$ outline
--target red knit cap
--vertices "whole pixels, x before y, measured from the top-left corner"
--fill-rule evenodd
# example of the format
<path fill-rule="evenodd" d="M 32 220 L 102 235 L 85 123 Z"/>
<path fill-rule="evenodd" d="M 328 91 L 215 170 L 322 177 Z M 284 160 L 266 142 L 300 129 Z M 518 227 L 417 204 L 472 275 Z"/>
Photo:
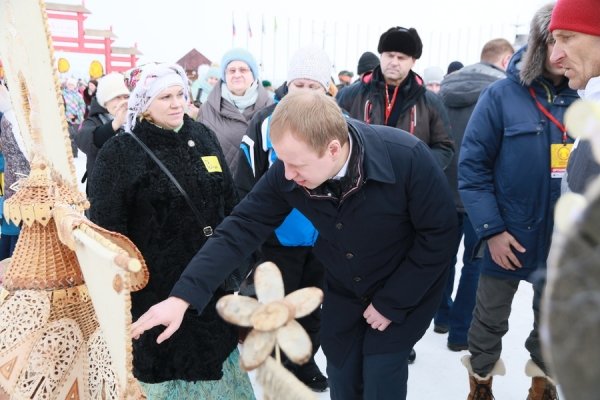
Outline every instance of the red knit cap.
<path fill-rule="evenodd" d="M 598 36 L 600 36 L 600 0 L 558 0 L 554 7 L 549 28 L 551 32 L 557 29 L 566 30 Z"/>

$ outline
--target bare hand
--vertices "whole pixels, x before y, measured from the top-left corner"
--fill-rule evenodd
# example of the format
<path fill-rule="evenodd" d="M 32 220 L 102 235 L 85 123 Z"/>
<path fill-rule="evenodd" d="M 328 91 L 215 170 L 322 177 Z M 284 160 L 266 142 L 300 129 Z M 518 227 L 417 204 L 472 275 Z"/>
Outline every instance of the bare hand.
<path fill-rule="evenodd" d="M 169 297 L 169 298 L 153 306 L 136 321 L 131 325 L 131 337 L 136 340 L 146 331 L 158 325 L 163 325 L 167 327 L 157 338 L 158 345 L 170 337 L 180 326 L 185 312 L 189 306 L 189 303 L 177 297 Z"/>
<path fill-rule="evenodd" d="M 488 241 L 488 245 L 490 252 L 493 261 L 504 269 L 513 271 L 522 267 L 520 262 L 513 251 L 513 248 L 521 253 L 525 253 L 526 249 L 510 234 L 506 231 L 491 237 Z"/>
<path fill-rule="evenodd" d="M 378 312 L 374 307 L 372 303 L 371 303 L 364 312 L 363 316 L 368 324 L 374 329 L 378 329 L 379 331 L 383 331 L 390 325 L 391 321 Z"/>
<path fill-rule="evenodd" d="M 196 120 L 198 116 L 199 111 L 199 107 L 195 106 L 193 103 L 189 103 L 187 106 L 187 110 L 186 112 L 192 119 Z"/>
<path fill-rule="evenodd" d="M 111 113 L 113 114 L 114 118 L 112 124 L 113 130 L 116 131 L 125 123 L 127 113 L 128 105 L 128 100 L 126 99 L 119 102 L 115 107 Z"/>

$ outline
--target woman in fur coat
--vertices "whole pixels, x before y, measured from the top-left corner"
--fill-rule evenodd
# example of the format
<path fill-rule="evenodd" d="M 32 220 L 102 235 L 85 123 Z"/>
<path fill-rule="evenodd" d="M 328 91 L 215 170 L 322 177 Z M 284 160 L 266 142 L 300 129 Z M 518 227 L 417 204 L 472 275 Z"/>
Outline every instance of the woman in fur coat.
<path fill-rule="evenodd" d="M 148 64 L 144 69 L 130 97 L 124 133 L 111 138 L 100 150 L 90 183 L 91 219 L 102 227 L 127 235 L 142 252 L 150 271 L 150 280 L 145 288 L 132 294 L 132 316 L 134 321 L 153 304 L 168 297 L 171 289 L 185 267 L 222 219 L 229 214 L 238 200 L 225 159 L 214 133 L 202 124 L 194 121 L 185 114 L 188 97 L 186 74 L 175 64 Z M 215 304 L 218 299 L 231 292 L 219 289 L 201 314 L 192 309 L 186 314 L 181 329 L 169 340 L 157 345 L 158 329 L 149 331 L 133 343 L 134 375 L 141 381 L 149 399 L 255 399 L 248 376 L 239 369 L 236 328 L 223 321 L 216 313 Z M 137 140 L 143 143 L 163 163 L 186 193 L 195 208 L 195 211 L 178 188 Z"/>

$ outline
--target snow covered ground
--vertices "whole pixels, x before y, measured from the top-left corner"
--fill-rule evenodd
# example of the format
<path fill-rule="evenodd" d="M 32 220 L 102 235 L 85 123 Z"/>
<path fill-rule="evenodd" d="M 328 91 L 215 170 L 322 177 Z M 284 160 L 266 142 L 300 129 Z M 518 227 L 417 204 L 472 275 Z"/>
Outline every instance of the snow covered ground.
<path fill-rule="evenodd" d="M 453 352 L 446 348 L 447 334 L 438 334 L 433 331 L 433 323 L 430 328 L 415 347 L 417 358 L 414 364 L 409 365 L 408 400 L 423 400 L 427 399 L 442 400 L 455 400 L 466 399 L 469 389 L 467 372 L 459 360 L 463 355 L 467 355 L 469 351 Z M 495 398 L 503 400 L 521 400 L 526 398 L 531 379 L 524 375 L 525 362 L 530 358 L 524 347 L 524 343 L 532 327 L 533 321 L 533 313 L 531 309 L 531 303 L 533 296 L 533 291 L 529 283 L 522 283 L 517 291 L 513 304 L 513 311 L 509 321 L 509 331 L 503 341 L 503 350 L 502 357 L 506 365 L 507 372 L 505 376 L 494 378 L 493 389 Z M 320 350 L 317 354 L 317 363 L 325 374 L 326 362 L 325 356 Z M 328 392 L 318 394 L 318 400 L 330 400 Z M 255 385 L 255 391 L 257 399 L 261 398 L 261 389 Z"/>
<path fill-rule="evenodd" d="M 460 358 L 469 353 L 465 351 L 459 353 L 450 351 L 446 347 L 447 335 L 433 333 L 433 323 L 429 330 L 416 346 L 417 358 L 414 364 L 409 367 L 408 400 L 442 399 L 457 400 L 467 398 L 469 387 L 466 369 L 461 365 Z M 524 347 L 524 343 L 533 325 L 533 314 L 531 307 L 533 292 L 530 284 L 523 282 L 518 289 L 513 304 L 513 310 L 509 322 L 509 331 L 503 341 L 503 350 L 502 357 L 505 363 L 507 371 L 505 376 L 494 378 L 493 388 L 495 397 L 502 400 L 521 400 L 527 397 L 530 380 L 524 373 L 525 364 L 529 357 Z M 79 157 L 74 159 L 79 180 L 85 171 L 85 154 L 79 152 Z M 321 369 L 325 374 L 326 368 L 326 359 L 320 349 L 316 359 Z M 254 374 L 250 374 L 254 386 L 257 399 L 262 399 L 262 389 L 254 382 Z M 319 400 L 330 400 L 328 392 L 316 394 Z M 81 190 L 85 192 L 85 185 L 80 184 Z M 459 270 L 457 271 L 456 283 L 458 283 Z"/>

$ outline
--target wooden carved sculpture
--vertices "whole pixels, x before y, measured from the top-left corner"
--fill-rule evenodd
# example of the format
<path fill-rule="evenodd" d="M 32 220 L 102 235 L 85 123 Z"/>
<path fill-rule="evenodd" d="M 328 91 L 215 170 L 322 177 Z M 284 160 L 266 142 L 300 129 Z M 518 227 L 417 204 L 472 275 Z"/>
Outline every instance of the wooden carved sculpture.
<path fill-rule="evenodd" d="M 280 271 L 272 262 L 265 262 L 257 267 L 254 278 L 257 299 L 238 295 L 229 295 L 220 299 L 217 304 L 217 310 L 221 317 L 232 324 L 252 328 L 245 340 L 241 352 L 240 360 L 242 368 L 249 371 L 257 368 L 257 380 L 263 387 L 265 399 L 287 399 L 298 400 L 315 399 L 314 394 L 280 363 L 279 356 L 280 348 L 293 363 L 302 364 L 310 359 L 312 352 L 312 346 L 309 336 L 295 319 L 308 315 L 322 303 L 323 293 L 319 288 L 311 287 L 297 290 L 284 297 L 284 287 Z M 277 361 L 270 356 L 275 349 Z"/>
<path fill-rule="evenodd" d="M 19 183 L 19 190 L 5 203 L 4 214 L 6 219 L 23 227 L 13 255 L 6 267 L 0 299 L 0 398 L 27 399 L 137 399 L 145 397 L 132 373 L 130 291 L 142 289 L 148 281 L 148 272 L 141 254 L 127 238 L 94 225 L 83 216 L 83 210 L 89 205 L 84 195 L 77 190 L 76 177 L 62 99 L 55 70 L 44 4 L 41 0 L 1 0 L 0 8 L 0 51 L 13 107 L 31 162 L 31 174 Z"/>

